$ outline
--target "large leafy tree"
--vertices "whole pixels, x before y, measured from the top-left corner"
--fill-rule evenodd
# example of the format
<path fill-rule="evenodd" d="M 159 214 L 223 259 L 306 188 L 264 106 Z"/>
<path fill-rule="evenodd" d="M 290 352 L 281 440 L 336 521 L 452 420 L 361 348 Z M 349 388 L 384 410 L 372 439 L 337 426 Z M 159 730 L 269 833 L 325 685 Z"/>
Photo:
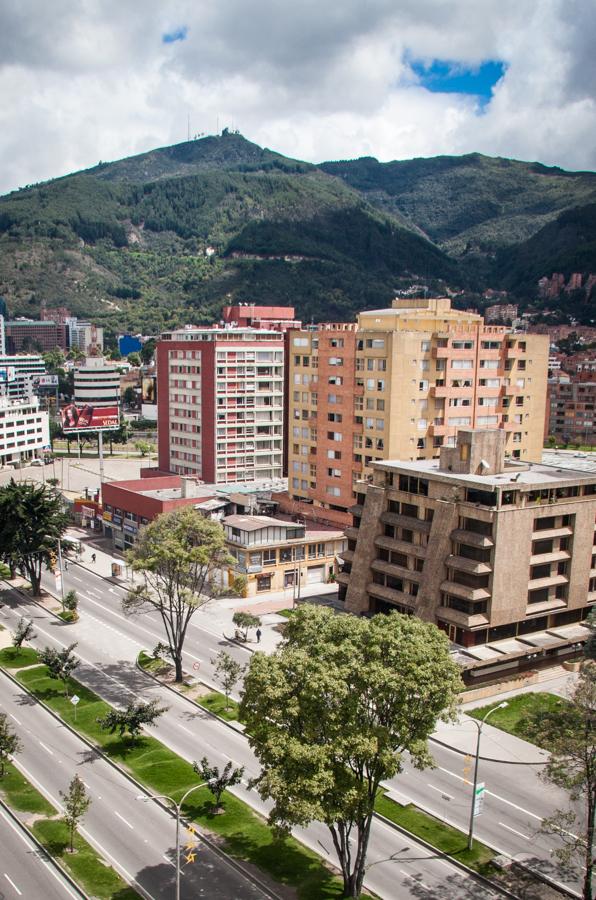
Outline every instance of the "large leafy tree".
<path fill-rule="evenodd" d="M 183 681 L 182 653 L 187 630 L 192 617 L 218 590 L 218 576 L 222 566 L 229 565 L 234 561 L 226 551 L 223 529 L 220 524 L 204 518 L 194 508 L 186 507 L 159 516 L 142 532 L 136 545 L 127 555 L 128 562 L 134 570 L 142 573 L 143 583 L 130 590 L 122 602 L 125 613 L 132 614 L 155 609 L 160 613 L 164 626 L 168 647 L 175 666 L 175 681 Z"/>
<path fill-rule="evenodd" d="M 461 683 L 458 666 L 450 659 L 447 638 L 432 624 L 394 613 L 369 619 L 335 614 L 329 610 L 306 605 L 297 610 L 287 624 L 285 643 L 273 655 L 255 654 L 251 659 L 240 710 L 252 748 L 259 758 L 263 770 L 255 782 L 262 797 L 274 801 L 269 820 L 282 831 L 320 819 L 329 828 L 341 868 L 345 897 L 360 897 L 375 799 L 380 783 L 400 772 L 405 751 L 420 769 L 433 763 L 426 743 L 438 720 L 451 718 Z"/>
<path fill-rule="evenodd" d="M 595 837 L 596 815 L 596 662 L 590 659 L 583 663 L 578 680 L 566 704 L 550 712 L 543 710 L 530 721 L 530 730 L 537 744 L 549 748 L 550 755 L 542 774 L 544 780 L 567 790 L 574 805 L 579 803 L 581 812 L 573 807 L 557 811 L 541 824 L 546 833 L 559 835 L 563 844 L 555 853 L 562 865 L 575 867 L 578 863 L 583 872 L 583 900 L 592 900 L 596 845 Z"/>
<path fill-rule="evenodd" d="M 59 494 L 51 488 L 29 482 L 16 483 L 12 478 L 8 484 L 0 488 L 0 555 L 13 568 L 18 567 L 25 573 L 31 583 L 33 595 L 40 596 L 42 566 L 52 566 L 55 561 L 59 540 L 67 529 L 68 517 Z"/>

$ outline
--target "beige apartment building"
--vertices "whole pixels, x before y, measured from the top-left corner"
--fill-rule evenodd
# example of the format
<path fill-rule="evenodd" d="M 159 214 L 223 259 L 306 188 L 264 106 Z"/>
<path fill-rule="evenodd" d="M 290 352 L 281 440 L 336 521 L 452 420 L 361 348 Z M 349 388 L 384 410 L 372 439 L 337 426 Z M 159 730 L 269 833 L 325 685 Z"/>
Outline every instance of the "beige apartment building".
<path fill-rule="evenodd" d="M 423 460 L 437 458 L 443 446 L 453 446 L 458 428 L 469 427 L 503 430 L 506 454 L 513 459 L 540 459 L 543 440 L 548 361 L 548 338 L 538 335 L 516 333 L 506 326 L 486 325 L 479 314 L 452 309 L 448 297 L 414 300 L 396 299 L 391 308 L 360 313 L 357 325 L 325 324 L 290 332 L 288 350 L 288 492 L 297 512 L 311 505 L 313 514 L 339 524 L 348 522 L 347 511 L 353 502 L 355 482 L 371 474 L 373 462 L 392 459 Z"/>
<path fill-rule="evenodd" d="M 458 433 L 456 447 L 442 447 L 439 460 L 393 461 L 374 463 L 372 481 L 357 485 L 357 502 L 353 509 L 353 526 L 346 531 L 348 542 L 343 569 L 337 577 L 347 610 L 358 615 L 394 611 L 418 616 L 439 626 L 461 650 L 461 662 L 476 678 L 500 671 L 571 654 L 587 638 L 588 630 L 581 624 L 596 601 L 596 475 L 505 458 L 506 433 L 503 429 L 484 430 L 465 428 Z"/>

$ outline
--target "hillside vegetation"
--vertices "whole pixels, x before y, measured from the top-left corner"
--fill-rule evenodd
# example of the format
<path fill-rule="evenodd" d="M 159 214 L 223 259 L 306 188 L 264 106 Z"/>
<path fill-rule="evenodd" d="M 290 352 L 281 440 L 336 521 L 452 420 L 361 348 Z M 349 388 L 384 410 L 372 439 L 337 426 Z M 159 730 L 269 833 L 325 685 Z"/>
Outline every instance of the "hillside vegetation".
<path fill-rule="evenodd" d="M 186 322 L 207 323 L 218 317 L 225 301 L 294 304 L 304 320 L 351 319 L 358 310 L 388 303 L 397 289 L 416 279 L 432 289 L 501 287 L 531 298 L 538 278 L 553 271 L 596 271 L 593 212 L 596 202 L 596 175 L 474 155 L 387 163 L 364 159 L 313 166 L 259 147 L 235 133 L 162 148 L 24 189 L 0 198 L 0 289 L 13 315 L 37 315 L 42 302 L 68 305 L 75 314 L 91 316 L 110 330 L 154 331 Z"/>

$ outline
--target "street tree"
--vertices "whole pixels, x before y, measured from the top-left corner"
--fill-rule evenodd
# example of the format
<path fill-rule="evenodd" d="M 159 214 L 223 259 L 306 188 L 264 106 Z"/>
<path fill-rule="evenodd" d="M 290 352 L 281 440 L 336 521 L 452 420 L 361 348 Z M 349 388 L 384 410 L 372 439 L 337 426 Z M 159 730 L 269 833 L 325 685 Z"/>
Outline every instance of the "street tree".
<path fill-rule="evenodd" d="M 235 768 L 230 760 L 221 771 L 218 766 L 211 766 L 207 757 L 203 757 L 199 763 L 193 762 L 193 769 L 204 781 L 208 782 L 208 787 L 214 799 L 214 806 L 212 812 L 218 813 L 223 811 L 222 796 L 227 789 L 241 782 L 244 774 L 244 767 Z"/>
<path fill-rule="evenodd" d="M 258 628 L 261 624 L 261 620 L 258 616 L 246 611 L 239 611 L 234 613 L 232 622 L 241 633 L 241 638 L 244 642 L 248 641 L 249 632 L 251 628 Z"/>
<path fill-rule="evenodd" d="M 18 483 L 12 480 L 0 488 L 0 556 L 12 568 L 19 568 L 30 581 L 34 597 L 40 596 L 42 566 L 52 566 L 55 562 L 59 540 L 67 529 L 68 517 L 59 494 L 53 488 L 29 482 Z"/>
<path fill-rule="evenodd" d="M 584 647 L 584 654 L 588 660 L 596 660 L 596 608 L 593 607 L 590 611 L 585 624 L 590 628 L 590 633 Z"/>
<path fill-rule="evenodd" d="M 134 445 L 135 449 L 140 453 L 141 457 L 145 457 L 149 454 L 154 450 L 154 445 L 147 441 L 143 440 L 137 440 Z"/>
<path fill-rule="evenodd" d="M 47 666 L 49 677 L 63 681 L 66 696 L 68 696 L 68 680 L 73 671 L 78 667 L 79 661 L 75 656 L 73 652 L 77 645 L 76 642 L 60 650 L 57 650 L 48 646 L 44 647 L 38 654 L 39 661 Z"/>
<path fill-rule="evenodd" d="M 141 357 L 139 352 L 135 351 L 129 353 L 127 357 L 129 364 L 133 367 L 139 367 L 141 364 Z"/>
<path fill-rule="evenodd" d="M 234 687 L 245 670 L 246 666 L 242 665 L 229 654 L 225 650 L 221 650 L 211 662 L 215 667 L 214 676 L 219 681 L 223 688 L 226 699 L 226 711 L 229 706 L 229 697 Z"/>
<path fill-rule="evenodd" d="M 11 757 L 22 749 L 22 744 L 16 733 L 11 730 L 6 713 L 0 713 L 0 778 L 4 776 L 6 763 Z"/>
<path fill-rule="evenodd" d="M 12 638 L 12 645 L 16 650 L 20 649 L 25 641 L 30 641 L 36 637 L 32 620 L 27 620 L 23 617 L 21 617 L 18 622 Z"/>
<path fill-rule="evenodd" d="M 273 655 L 254 654 L 245 680 L 240 712 L 251 745 L 263 768 L 254 783 L 263 799 L 273 800 L 269 821 L 282 833 L 317 819 L 327 824 L 340 863 L 345 897 L 360 897 L 375 799 L 380 783 L 401 773 L 405 752 L 419 769 L 433 764 L 426 742 L 439 721 L 453 718 L 456 698 L 462 686 L 458 666 L 450 659 L 448 638 L 432 624 L 394 612 L 369 619 L 335 614 L 332 610 L 304 604 L 288 621 L 284 642 Z"/>
<path fill-rule="evenodd" d="M 75 831 L 79 823 L 87 811 L 91 803 L 91 799 L 87 794 L 85 786 L 83 782 L 76 773 L 69 785 L 67 792 L 59 791 L 64 804 L 64 819 L 69 830 L 69 849 L 72 854 L 74 851 L 74 837 Z"/>
<path fill-rule="evenodd" d="M 175 668 L 175 678 L 178 683 L 183 679 L 182 653 L 188 627 L 193 615 L 219 591 L 217 578 L 222 567 L 233 562 L 226 550 L 223 530 L 220 524 L 205 518 L 192 508 L 186 507 L 159 516 L 143 530 L 134 548 L 127 553 L 127 561 L 134 571 L 142 573 L 143 582 L 130 590 L 122 602 L 125 614 L 135 614 L 145 611 L 157 610 L 161 615 L 167 642 Z"/>
<path fill-rule="evenodd" d="M 105 716 L 97 718 L 97 722 L 103 730 L 113 734 L 117 731 L 122 738 L 128 733 L 131 740 L 136 739 L 140 734 L 143 726 L 151 726 L 166 711 L 168 707 L 160 707 L 158 701 L 154 700 L 148 703 L 132 700 L 124 710 L 110 709 Z"/>
<path fill-rule="evenodd" d="M 62 602 L 63 608 L 66 611 L 75 614 L 77 611 L 79 603 L 79 599 L 77 594 L 75 590 L 69 590 L 65 595 Z M 76 616 L 73 617 L 76 619 Z"/>
<path fill-rule="evenodd" d="M 150 364 L 153 358 L 155 352 L 156 344 L 156 338 L 150 338 L 149 340 L 145 341 L 141 348 L 140 353 L 141 358 L 142 362 L 146 365 Z"/>
<path fill-rule="evenodd" d="M 559 835 L 564 845 L 553 852 L 563 867 L 581 868 L 583 876 L 583 900 L 593 900 L 592 880 L 595 867 L 596 837 L 595 833 L 596 817 L 596 662 L 586 659 L 581 668 L 578 680 L 569 697 L 569 702 L 551 711 L 543 710 L 529 721 L 529 732 L 537 744 L 549 749 L 550 755 L 540 776 L 546 781 L 568 791 L 571 802 L 568 809 L 561 809 L 542 821 L 542 829 L 545 833 Z M 573 804 L 581 804 L 581 814 L 573 808 Z"/>

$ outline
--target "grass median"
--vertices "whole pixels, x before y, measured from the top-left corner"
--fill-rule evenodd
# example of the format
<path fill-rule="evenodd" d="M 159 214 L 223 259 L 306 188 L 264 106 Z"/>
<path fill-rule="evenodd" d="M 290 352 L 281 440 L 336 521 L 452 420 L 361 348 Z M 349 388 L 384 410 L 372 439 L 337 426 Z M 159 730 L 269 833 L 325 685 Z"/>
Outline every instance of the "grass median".
<path fill-rule="evenodd" d="M 226 701 L 225 695 L 217 691 L 211 691 L 207 693 L 189 697 L 195 704 L 228 721 L 238 721 L 239 704 L 230 698 Z M 145 671 L 157 677 L 164 674 L 171 669 L 171 665 L 160 658 L 156 658 L 147 654 L 144 650 L 138 654 L 138 664 Z M 194 686 L 189 683 L 189 685 L 170 685 L 183 694 L 188 694 L 194 690 Z"/>
<path fill-rule="evenodd" d="M 414 835 L 422 839 L 443 852 L 485 876 L 495 875 L 491 862 L 496 853 L 475 839 L 473 849 L 467 850 L 467 835 L 461 831 L 418 809 L 412 804 L 402 806 L 383 794 L 378 794 L 375 804 L 376 811 Z"/>
<path fill-rule="evenodd" d="M 294 887 L 299 900 L 331 900 L 342 897 L 342 885 L 339 879 L 321 860 L 319 856 L 291 837 L 278 838 L 265 820 L 232 794 L 226 792 L 224 800 L 225 815 L 212 814 L 212 798 L 207 788 L 197 790 L 184 806 L 185 814 L 225 840 L 225 850 L 233 856 L 254 864 L 278 883 Z M 145 735 L 133 742 L 102 731 L 96 720 L 109 710 L 110 706 L 81 684 L 71 679 L 68 686 L 69 695 L 76 693 L 80 699 L 74 720 L 74 710 L 60 685 L 49 677 L 45 665 L 19 671 L 17 678 L 25 687 L 59 714 L 62 718 L 96 744 L 115 762 L 123 766 L 140 782 L 153 792 L 160 794 L 166 793 L 176 799 L 197 782 L 197 776 L 191 765 L 153 737 Z"/>
<path fill-rule="evenodd" d="M 496 727 L 531 743 L 535 741 L 529 727 L 532 720 L 540 719 L 541 714 L 561 711 L 569 705 L 567 699 L 545 692 L 529 692 L 510 698 L 507 702 L 507 706 L 496 710 L 491 714 L 489 722 L 491 726 Z M 478 719 L 484 718 L 489 711 L 499 706 L 499 701 L 491 704 L 466 711 L 466 714 Z M 545 746 L 541 749 L 549 750 L 549 746 Z"/>
<path fill-rule="evenodd" d="M 76 832 L 74 843 L 76 853 L 69 853 L 69 830 L 64 821 L 58 817 L 58 812 L 54 807 L 22 774 L 14 764 L 8 762 L 5 767 L 5 774 L 0 780 L 0 792 L 8 806 L 15 811 L 38 817 L 31 827 L 32 832 L 51 857 L 55 858 L 71 875 L 76 883 L 88 894 L 99 900 L 140 900 L 139 894 L 126 883 L 111 866 L 107 865 L 91 846 Z"/>

